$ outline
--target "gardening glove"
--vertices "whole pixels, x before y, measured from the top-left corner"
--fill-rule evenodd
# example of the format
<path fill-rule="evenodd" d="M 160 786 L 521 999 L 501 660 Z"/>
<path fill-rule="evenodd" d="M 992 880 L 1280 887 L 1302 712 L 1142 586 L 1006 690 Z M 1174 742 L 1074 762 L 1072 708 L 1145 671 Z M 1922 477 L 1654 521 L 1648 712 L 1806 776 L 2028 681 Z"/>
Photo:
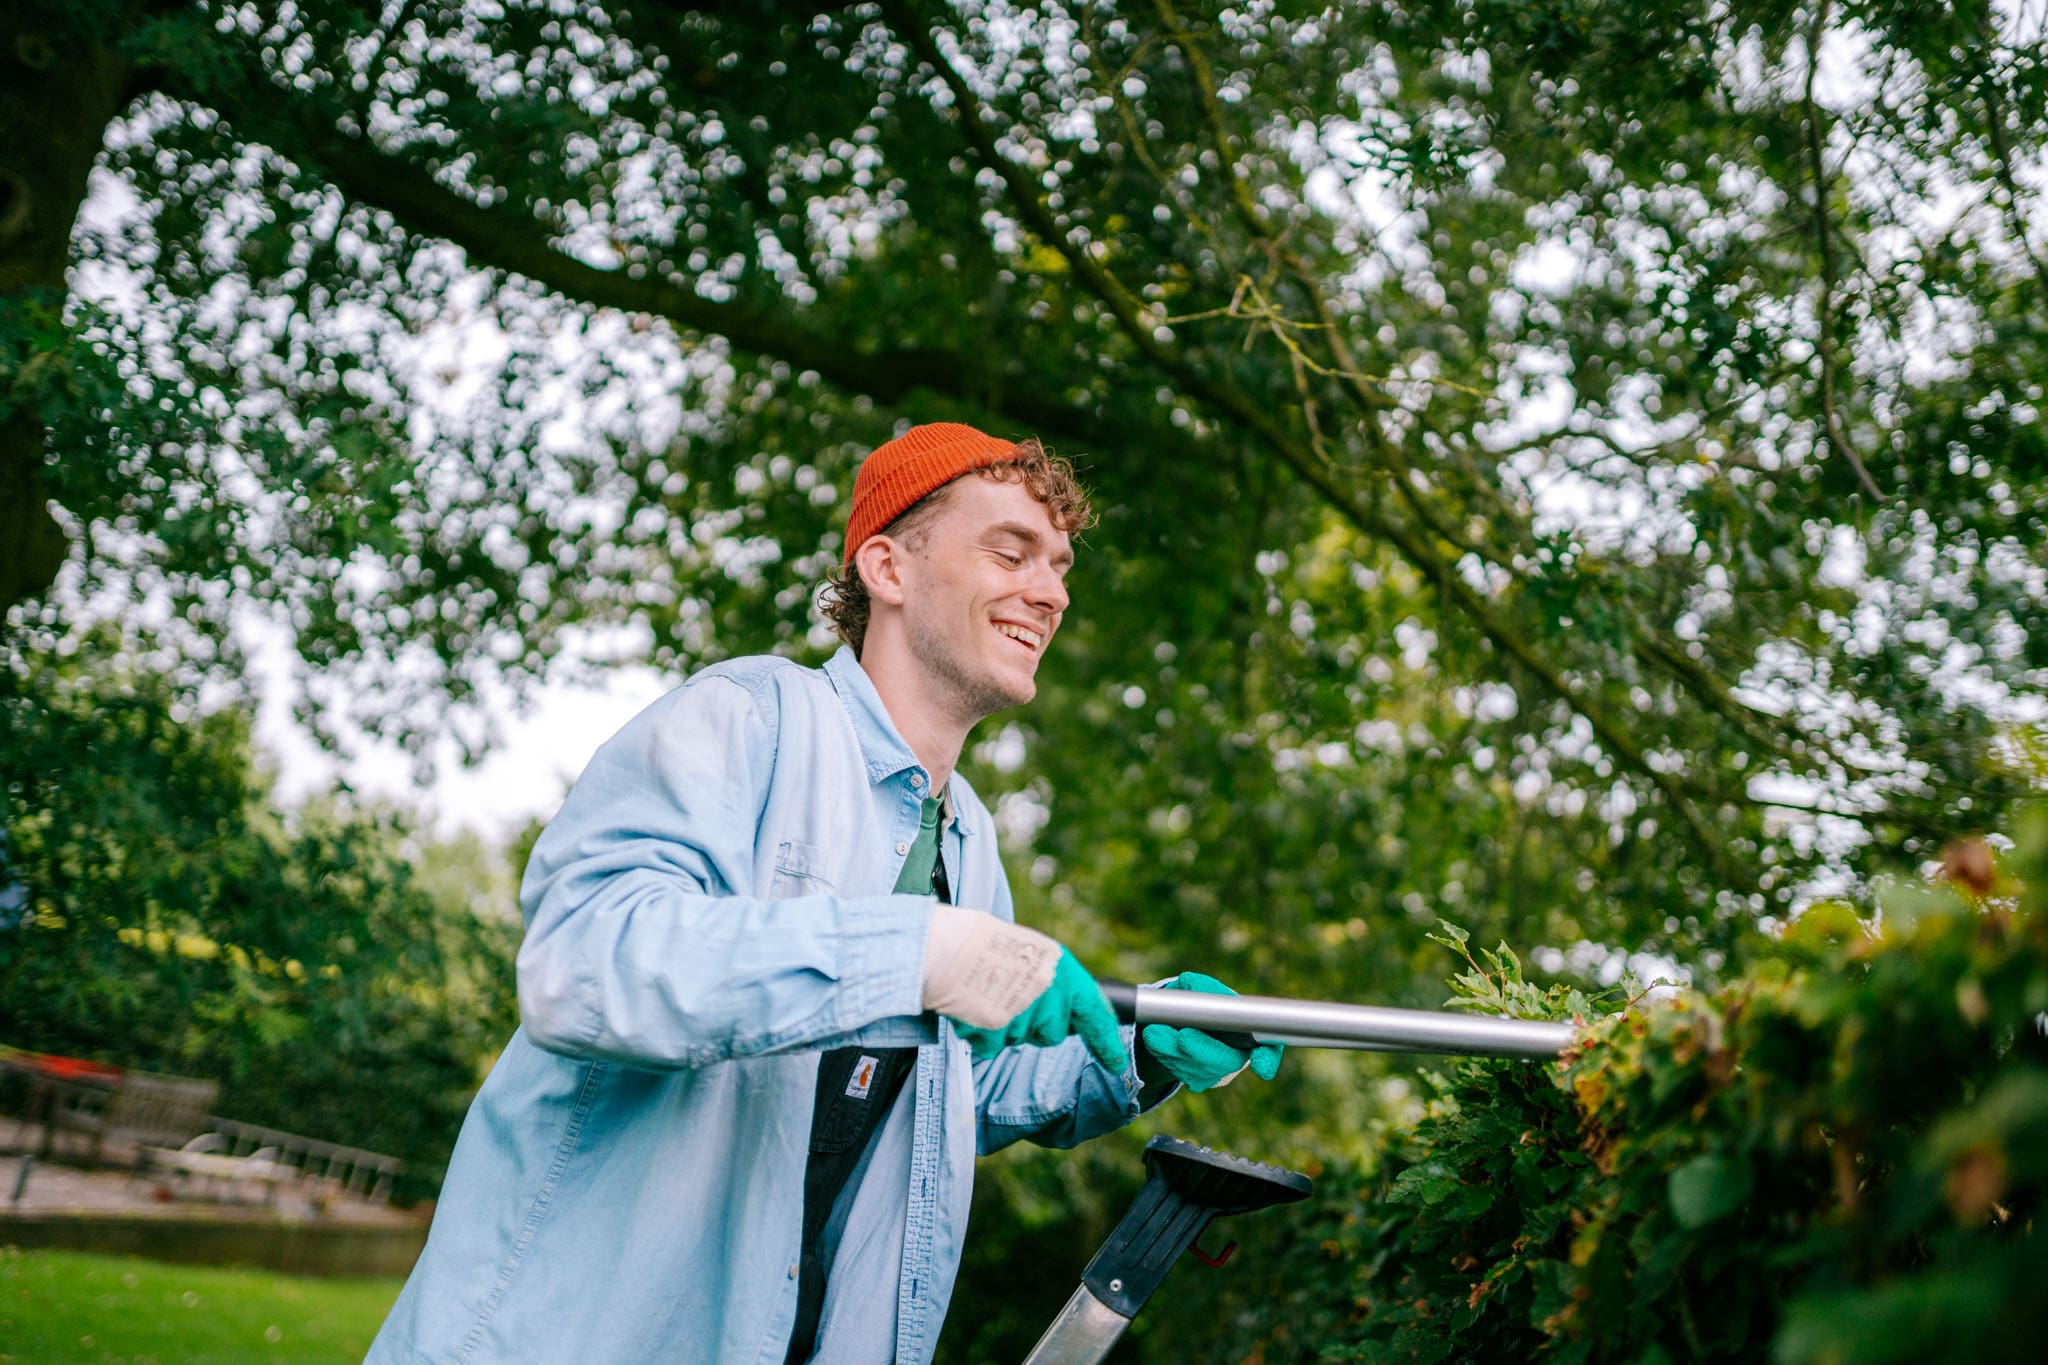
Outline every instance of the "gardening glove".
<path fill-rule="evenodd" d="M 1050 1047 L 1077 1033 L 1100 1064 L 1119 1075 L 1130 1066 L 1117 1017 L 1090 974 L 1068 950 L 1048 936 L 979 911 L 938 903 L 934 907 L 927 938 L 922 1007 L 950 1018 L 976 1058 L 985 1059 L 1016 1043 Z"/>
<path fill-rule="evenodd" d="M 1198 1029 L 1151 1024 L 1144 1027 L 1140 1035 L 1145 1051 L 1176 1079 L 1196 1093 L 1227 1083 L 1248 1065 L 1261 1080 L 1273 1080 L 1280 1065 L 1285 1045 L 1265 1042 L 1248 1052 L 1231 1046 Z M 1161 987 L 1219 994 L 1237 994 L 1232 989 L 1213 978 L 1197 972 L 1186 972 Z"/>

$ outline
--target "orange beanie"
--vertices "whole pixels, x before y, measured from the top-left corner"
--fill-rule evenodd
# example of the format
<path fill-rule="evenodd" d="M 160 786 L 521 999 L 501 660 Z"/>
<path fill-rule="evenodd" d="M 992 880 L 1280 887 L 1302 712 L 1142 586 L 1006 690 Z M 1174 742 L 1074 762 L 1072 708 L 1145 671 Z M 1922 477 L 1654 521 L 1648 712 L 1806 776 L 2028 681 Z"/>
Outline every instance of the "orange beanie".
<path fill-rule="evenodd" d="M 875 449 L 864 461 L 856 476 L 843 560 L 850 563 L 859 547 L 925 496 L 964 473 L 1012 459 L 1018 447 L 1012 442 L 997 439 L 965 424 L 940 422 L 917 426 Z"/>

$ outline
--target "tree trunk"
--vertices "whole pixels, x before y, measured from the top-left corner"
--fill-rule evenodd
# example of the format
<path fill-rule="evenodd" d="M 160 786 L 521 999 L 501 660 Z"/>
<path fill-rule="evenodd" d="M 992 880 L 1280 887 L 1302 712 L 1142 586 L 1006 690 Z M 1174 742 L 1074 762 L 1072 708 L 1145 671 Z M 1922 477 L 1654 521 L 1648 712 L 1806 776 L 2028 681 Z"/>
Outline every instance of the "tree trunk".
<path fill-rule="evenodd" d="M 23 332 L 28 310 L 37 300 L 60 301 L 65 291 L 70 237 L 107 124 L 122 107 L 130 63 L 113 47 L 86 35 L 56 7 L 0 5 L 0 127 L 15 131 L 0 143 L 0 414 L 0 532 L 0 612 L 47 590 L 67 553 L 66 537 L 50 511 L 45 466 L 46 428 L 21 377 L 21 366 L 31 358 L 30 339 Z"/>

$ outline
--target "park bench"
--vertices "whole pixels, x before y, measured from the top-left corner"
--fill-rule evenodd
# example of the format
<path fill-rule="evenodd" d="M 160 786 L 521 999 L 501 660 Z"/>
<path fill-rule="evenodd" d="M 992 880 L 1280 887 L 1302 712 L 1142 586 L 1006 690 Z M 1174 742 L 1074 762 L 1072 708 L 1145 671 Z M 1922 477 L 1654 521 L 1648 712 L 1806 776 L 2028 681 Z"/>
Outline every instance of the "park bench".
<path fill-rule="evenodd" d="M 78 1132 L 91 1138 L 88 1158 L 93 1165 L 102 1164 L 108 1138 L 132 1141 L 142 1146 L 180 1146 L 209 1128 L 209 1112 L 219 1096 L 219 1082 L 129 1070 L 122 1073 L 110 1090 L 100 1093 L 79 1090 L 60 1096 L 48 1107 L 40 1156 L 47 1160 L 57 1131 Z"/>

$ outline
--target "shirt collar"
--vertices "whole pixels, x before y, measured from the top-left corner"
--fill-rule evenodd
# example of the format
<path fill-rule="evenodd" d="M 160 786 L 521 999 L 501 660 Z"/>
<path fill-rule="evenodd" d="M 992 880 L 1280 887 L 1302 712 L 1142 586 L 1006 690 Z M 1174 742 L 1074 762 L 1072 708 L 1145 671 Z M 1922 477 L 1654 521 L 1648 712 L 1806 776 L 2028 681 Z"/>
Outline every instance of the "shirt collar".
<path fill-rule="evenodd" d="M 921 769 L 920 762 L 904 740 L 852 648 L 843 644 L 823 667 L 853 725 L 870 781 L 877 784 L 908 769 Z M 941 795 L 945 802 L 940 825 L 966 833 L 967 827 L 961 818 L 960 803 L 952 796 L 951 781 Z"/>
<path fill-rule="evenodd" d="M 850 646 L 842 645 L 823 667 L 852 722 L 870 780 L 876 783 L 909 769 L 921 766 L 889 715 L 877 691 Z"/>

